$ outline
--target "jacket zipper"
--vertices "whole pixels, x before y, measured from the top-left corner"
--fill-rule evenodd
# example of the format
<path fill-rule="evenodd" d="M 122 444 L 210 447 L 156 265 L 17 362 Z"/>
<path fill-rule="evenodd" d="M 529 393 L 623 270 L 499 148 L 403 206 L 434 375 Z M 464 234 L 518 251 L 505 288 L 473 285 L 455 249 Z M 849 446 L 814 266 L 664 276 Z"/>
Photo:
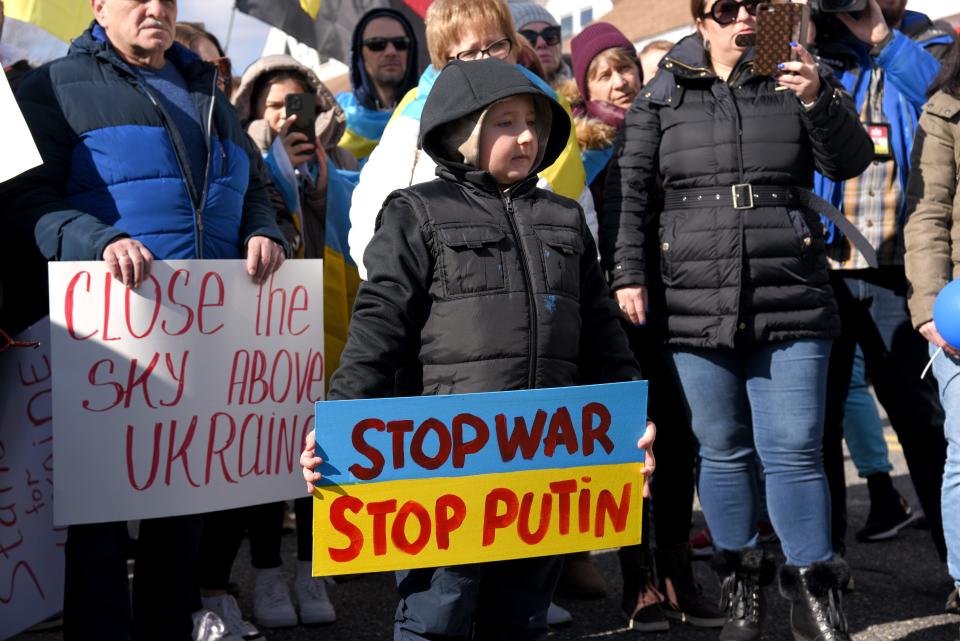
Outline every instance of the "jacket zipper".
<path fill-rule="evenodd" d="M 210 108 L 208 112 L 206 138 L 206 145 L 208 153 L 207 161 L 205 169 L 203 185 L 199 205 L 194 208 L 198 243 L 198 258 L 203 259 L 203 244 L 202 240 L 204 228 L 203 225 L 203 213 L 209 188 L 210 170 L 213 160 L 212 138 L 213 122 L 217 89 L 217 84 L 218 70 L 214 69 Z"/>
<path fill-rule="evenodd" d="M 693 71 L 710 73 L 710 69 L 704 67 L 700 67 L 688 65 L 681 62 L 673 58 L 667 58 L 667 61 L 683 68 L 690 71 Z"/>
<path fill-rule="evenodd" d="M 532 389 L 536 388 L 536 376 L 537 372 L 536 361 L 536 350 L 538 342 L 537 331 L 537 313 L 536 300 L 533 290 L 532 278 L 530 272 L 528 258 L 518 226 L 514 218 L 515 210 L 513 203 L 508 193 L 502 192 L 501 196 L 506 210 L 507 218 L 518 246 L 521 262 L 521 272 L 524 279 L 530 311 L 530 320 L 528 368 L 528 388 Z"/>
<path fill-rule="evenodd" d="M 198 259 L 203 259 L 202 242 L 203 230 L 202 211 L 207 195 L 212 152 L 211 148 L 212 142 L 212 123 L 215 104 L 217 71 L 215 70 L 214 74 L 213 91 L 211 95 L 211 105 L 208 116 L 206 139 L 208 154 L 199 208 L 188 186 L 188 191 L 190 195 L 191 207 L 194 215 L 195 239 L 195 252 Z M 141 84 L 141 89 L 147 96 L 160 116 L 174 150 L 174 154 L 183 180 L 189 185 L 189 178 L 186 171 L 170 130 L 170 124 L 165 113 L 151 90 Z"/>

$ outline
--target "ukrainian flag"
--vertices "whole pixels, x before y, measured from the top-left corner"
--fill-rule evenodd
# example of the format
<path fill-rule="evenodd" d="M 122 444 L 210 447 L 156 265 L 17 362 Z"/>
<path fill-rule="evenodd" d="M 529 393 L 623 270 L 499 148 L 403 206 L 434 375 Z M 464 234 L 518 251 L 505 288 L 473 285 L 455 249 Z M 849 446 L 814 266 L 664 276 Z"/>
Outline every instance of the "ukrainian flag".
<path fill-rule="evenodd" d="M 352 92 L 344 92 L 337 95 L 336 99 L 347 116 L 347 129 L 339 142 L 338 146 L 348 151 L 359 161 L 364 161 L 370 156 L 374 149 L 378 145 L 392 112 L 371 110 L 360 104 Z"/>
<path fill-rule="evenodd" d="M 325 238 L 325 245 L 323 253 L 323 283 L 325 390 L 329 388 L 330 379 L 338 367 L 340 357 L 347 340 L 349 323 L 360 280 L 358 269 L 349 254 L 348 237 L 350 229 L 349 211 L 353 191 L 359 181 L 359 172 L 337 169 L 328 155 L 326 164 L 328 169 Z M 274 183 L 281 193 L 288 208 L 293 214 L 294 223 L 298 230 L 302 230 L 302 214 L 296 176 L 278 136 L 264 159 Z M 302 246 L 296 258 L 303 258 Z"/>
<path fill-rule="evenodd" d="M 349 213 L 353 190 L 359 181 L 359 172 L 336 169 L 328 158 L 327 211 L 325 232 L 324 265 L 324 288 L 325 372 L 325 392 L 333 374 L 339 366 L 339 360 L 347 340 L 349 323 L 360 282 L 358 269 L 351 257 L 347 241 L 350 228 Z"/>
<path fill-rule="evenodd" d="M 5 13 L 8 17 L 38 26 L 63 41 L 68 43 L 83 32 L 89 25 L 93 17 L 88 0 L 4 0 L 4 7 Z"/>

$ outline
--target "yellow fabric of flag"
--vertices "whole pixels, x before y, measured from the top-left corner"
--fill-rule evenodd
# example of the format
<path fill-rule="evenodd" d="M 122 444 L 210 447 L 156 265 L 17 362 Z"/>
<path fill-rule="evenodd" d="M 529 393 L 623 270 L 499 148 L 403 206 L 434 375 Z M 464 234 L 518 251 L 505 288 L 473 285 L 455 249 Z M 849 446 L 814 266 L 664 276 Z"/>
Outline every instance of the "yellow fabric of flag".
<path fill-rule="evenodd" d="M 80 35 L 88 26 L 93 18 L 88 0 L 4 0 L 5 14 L 11 18 L 36 25 L 62 40 L 69 43 L 73 39 Z"/>
<path fill-rule="evenodd" d="M 321 0 L 300 0 L 301 7 L 314 21 L 316 19 L 321 7 Z"/>

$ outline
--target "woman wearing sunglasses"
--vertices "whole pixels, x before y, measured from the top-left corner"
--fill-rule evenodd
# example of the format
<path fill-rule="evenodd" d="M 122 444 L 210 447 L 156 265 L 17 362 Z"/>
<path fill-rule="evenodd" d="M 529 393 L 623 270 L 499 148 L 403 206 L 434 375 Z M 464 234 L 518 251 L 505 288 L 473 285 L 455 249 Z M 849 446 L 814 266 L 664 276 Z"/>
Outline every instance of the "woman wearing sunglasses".
<path fill-rule="evenodd" d="M 717 552 L 713 565 L 720 574 L 726 621 L 719 638 L 726 641 L 759 640 L 764 607 L 763 586 L 775 576 L 772 558 L 758 548 L 757 519 L 760 506 L 753 458 L 759 455 L 766 473 L 767 507 L 787 560 L 780 572 L 780 590 L 792 600 L 791 629 L 797 641 L 849 640 L 838 594 L 848 575 L 842 560 L 833 560 L 830 531 L 830 505 L 821 452 L 827 369 L 832 337 L 840 330 L 836 305 L 829 283 L 819 213 L 806 207 L 815 169 L 840 181 L 858 175 L 872 160 L 870 142 L 849 101 L 820 71 L 804 47 L 794 46 L 795 60 L 781 62 L 777 77 L 754 74 L 750 36 L 756 32 L 757 0 L 691 0 L 697 33 L 682 40 L 662 60 L 659 72 L 627 113 L 623 133 L 608 172 L 600 248 L 620 307 L 632 324 L 649 325 L 665 337 L 700 451 L 699 495 Z"/>
<path fill-rule="evenodd" d="M 534 2 L 510 2 L 509 7 L 517 31 L 533 48 L 544 70 L 547 82 L 553 86 L 573 78 L 571 67 L 568 60 L 565 60 L 561 53 L 562 37 L 561 28 L 555 17 L 544 7 Z"/>

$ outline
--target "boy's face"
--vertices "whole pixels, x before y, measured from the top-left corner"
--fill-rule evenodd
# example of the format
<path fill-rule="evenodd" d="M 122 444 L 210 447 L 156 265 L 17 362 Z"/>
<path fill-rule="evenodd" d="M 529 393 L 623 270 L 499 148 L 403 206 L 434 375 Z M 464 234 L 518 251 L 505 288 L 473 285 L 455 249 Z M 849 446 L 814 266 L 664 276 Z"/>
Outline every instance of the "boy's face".
<path fill-rule="evenodd" d="M 536 113 L 534 101 L 531 96 L 514 96 L 492 106 L 484 117 L 479 136 L 479 161 L 480 169 L 490 172 L 501 187 L 511 185 L 529 176 L 538 155 L 538 142 L 536 128 Z"/>
<path fill-rule="evenodd" d="M 285 99 L 288 94 L 305 92 L 305 88 L 296 80 L 289 78 L 273 82 L 262 92 L 256 106 L 256 111 L 267 123 L 270 128 L 275 134 L 279 132 L 282 121 L 286 118 L 285 105 Z"/>

